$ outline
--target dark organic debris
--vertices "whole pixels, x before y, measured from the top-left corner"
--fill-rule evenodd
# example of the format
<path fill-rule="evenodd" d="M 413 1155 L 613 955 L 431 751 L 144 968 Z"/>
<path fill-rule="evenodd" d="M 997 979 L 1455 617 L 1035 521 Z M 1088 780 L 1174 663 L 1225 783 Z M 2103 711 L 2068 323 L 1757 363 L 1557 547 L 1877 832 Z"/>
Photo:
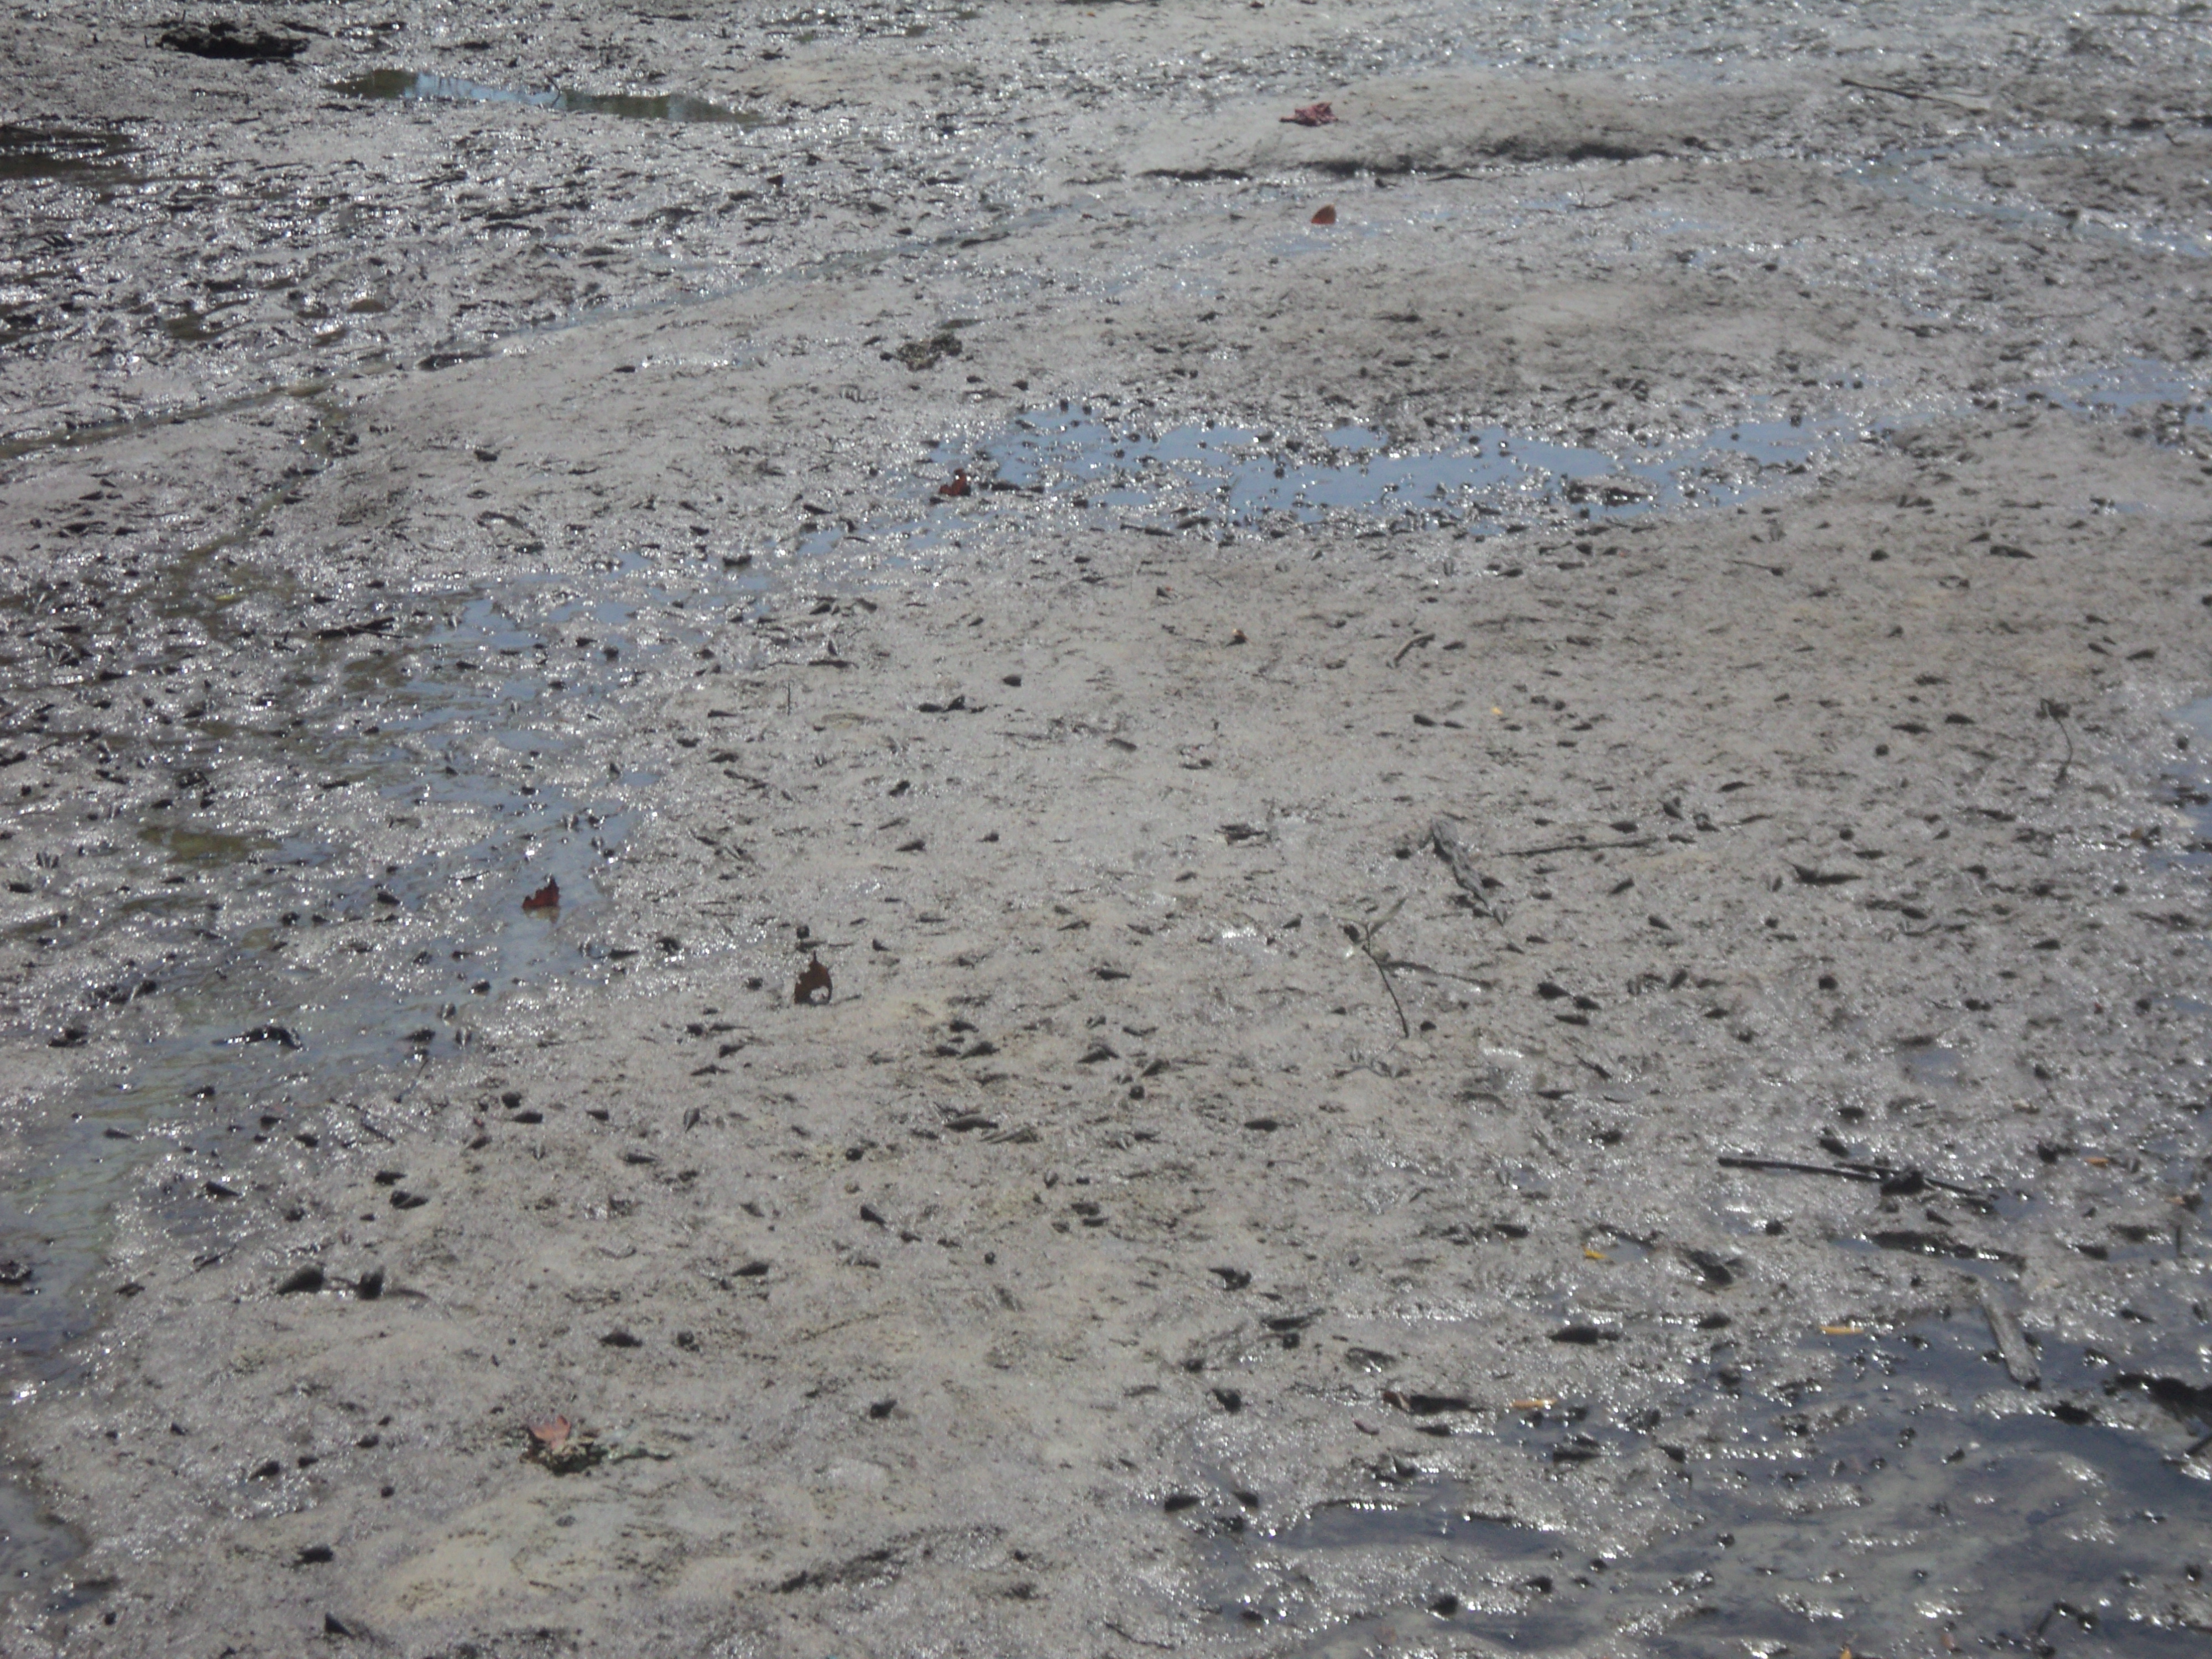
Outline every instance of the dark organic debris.
<path fill-rule="evenodd" d="M 1881 1249 L 1968 1260 L 1996 1261 L 2017 1267 L 2025 1267 L 2025 1258 L 2019 1254 L 1973 1244 L 1946 1234 L 1910 1229 L 1874 1231 L 1866 1235 L 1869 1241 Z"/>
<path fill-rule="evenodd" d="M 326 1277 L 319 1266 L 307 1265 L 297 1269 L 280 1282 L 276 1287 L 278 1294 L 316 1293 L 324 1288 Z"/>
<path fill-rule="evenodd" d="M 2014 1382 L 2024 1389 L 2038 1389 L 2041 1381 L 2039 1360 L 2023 1330 L 1997 1290 L 1984 1282 L 1979 1291 L 1981 1305 L 2007 1370 Z"/>
<path fill-rule="evenodd" d="M 1314 226 L 1334 226 L 1337 222 L 1337 212 L 1334 204 L 1325 204 L 1315 212 L 1310 222 Z"/>
<path fill-rule="evenodd" d="M 827 967 L 820 963 L 817 954 L 811 953 L 809 964 L 795 981 L 793 1000 L 794 1005 L 825 1004 L 831 1000 L 833 994 L 831 975 Z"/>
<path fill-rule="evenodd" d="M 1735 1275 L 1729 1264 L 1714 1253 L 1699 1249 L 1684 1248 L 1680 1254 L 1698 1273 L 1705 1286 L 1711 1289 L 1724 1289 L 1734 1283 Z"/>
<path fill-rule="evenodd" d="M 1411 1415 L 1427 1416 L 1448 1413 L 1466 1413 L 1478 1409 L 1475 1402 L 1466 1396 L 1401 1391 L 1393 1389 L 1383 1390 L 1382 1396 L 1383 1402 Z"/>
<path fill-rule="evenodd" d="M 557 910 L 561 902 L 561 896 L 556 880 L 550 878 L 544 884 L 524 899 L 521 908 L 526 912 Z"/>
<path fill-rule="evenodd" d="M 1450 866 L 1455 880 L 1462 890 L 1468 908 L 1504 925 L 1504 914 L 1488 895 L 1504 884 L 1492 878 L 1486 878 L 1475 866 L 1474 848 L 1464 824 L 1449 816 L 1438 816 L 1431 821 L 1429 831 L 1430 842 Z"/>
<path fill-rule="evenodd" d="M 1721 1167 L 1764 1172 L 1803 1174 L 1860 1182 L 1890 1189 L 1887 1183 L 1900 1183 L 1896 1191 L 1917 1191 L 1923 1187 L 1937 1188 L 1954 1194 L 1986 1214 L 1994 1208 L 1994 1199 L 1984 1190 L 1941 1180 L 1920 1172 L 1875 1163 L 1852 1161 L 1830 1164 L 1744 1155 L 1722 1154 L 1717 1159 Z"/>
<path fill-rule="evenodd" d="M 2107 1385 L 2107 1393 L 2129 1389 L 2140 1391 L 2179 1418 L 2201 1423 L 2212 1423 L 2212 1385 L 2193 1385 L 2174 1376 L 2124 1371 Z"/>
<path fill-rule="evenodd" d="M 1320 100 L 1309 105 L 1294 108 L 1292 113 L 1279 118 L 1281 124 L 1293 124 L 1309 127 L 1316 127 L 1336 123 L 1340 118 L 1334 112 L 1329 100 Z"/>
<path fill-rule="evenodd" d="M 1656 488 L 1644 479 L 1629 476 L 1607 476 L 1569 479 L 1564 493 L 1571 502 L 1596 502 L 1608 507 L 1647 502 L 1656 496 Z"/>
<path fill-rule="evenodd" d="M 908 340 L 887 356 L 894 357 L 911 370 L 919 372 L 933 367 L 945 357 L 960 356 L 963 348 L 957 332 L 947 327 L 926 338 Z"/>
<path fill-rule="evenodd" d="M 297 1050 L 301 1045 L 296 1036 L 283 1025 L 264 1024 L 252 1028 L 234 1036 L 219 1040 L 219 1046 L 233 1046 L 268 1042 L 275 1042 L 286 1050 Z"/>
<path fill-rule="evenodd" d="M 1840 885 L 1863 879 L 1856 873 L 1825 872 L 1814 867 L 1793 863 L 1791 867 L 1800 884 L 1818 886 Z"/>
<path fill-rule="evenodd" d="M 882 1547 L 817 1569 L 799 1571 L 775 1586 L 776 1594 L 790 1594 L 812 1588 L 826 1588 L 879 1581 L 896 1575 L 901 1559 L 897 1551 L 890 1547 Z"/>

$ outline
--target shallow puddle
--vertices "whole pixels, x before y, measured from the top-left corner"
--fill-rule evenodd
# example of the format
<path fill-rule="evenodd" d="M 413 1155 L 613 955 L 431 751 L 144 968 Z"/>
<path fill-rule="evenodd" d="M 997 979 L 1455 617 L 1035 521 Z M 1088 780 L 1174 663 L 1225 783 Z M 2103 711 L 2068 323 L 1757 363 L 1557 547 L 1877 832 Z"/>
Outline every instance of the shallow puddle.
<path fill-rule="evenodd" d="M 18 1281 L 0 1289 L 0 1378 L 18 1396 L 74 1378 L 82 1338 L 116 1287 L 106 1255 L 113 1207 L 151 1160 L 172 1164 L 160 1212 L 179 1249 L 219 1233 L 225 1149 L 276 1133 L 293 1107 L 355 1097 L 380 1084 L 404 1100 L 426 1061 L 465 1052 L 502 1001 L 564 981 L 610 982 L 641 950 L 607 933 L 599 874 L 616 860 L 653 775 L 586 752 L 575 729 L 665 653 L 690 651 L 715 633 L 715 616 L 758 578 L 700 575 L 698 623 L 672 627 L 672 597 L 640 559 L 624 557 L 600 591 L 404 597 L 380 617 L 331 620 L 295 676 L 297 722 L 271 731 L 204 733 L 205 753 L 167 758 L 214 771 L 246 756 L 312 780 L 321 799 L 346 798 L 326 833 L 289 798 L 263 817 L 252 802 L 177 792 L 107 850 L 131 892 L 124 900 L 71 897 L 45 927 L 51 947 L 99 938 L 144 967 L 113 987 L 92 988 L 85 1023 L 48 1039 L 58 1046 L 105 1045 L 115 1057 L 13 1126 L 15 1170 L 0 1199 L 0 1260 Z M 144 602 L 149 611 L 222 622 L 234 607 L 318 614 L 277 575 L 256 588 L 252 569 L 198 559 Z M 40 1521 L 33 1497 L 0 1480 L 0 1581 L 66 1596 L 54 1577 L 76 1550 L 64 1528 Z M 407 861 L 371 863 L 344 825 L 407 827 L 420 821 L 423 850 Z M 557 909 L 526 912 L 521 902 L 550 878 L 559 884 Z"/>
<path fill-rule="evenodd" d="M 1066 404 L 1025 412 L 981 440 L 949 439 L 930 445 L 914 478 L 926 513 L 889 516 L 854 529 L 828 526 L 805 533 L 793 551 L 817 557 L 856 538 L 921 551 L 958 545 L 961 536 L 999 520 L 1024 500 L 1042 497 L 1085 525 L 1229 542 L 1237 532 L 1277 534 L 1298 525 L 1364 525 L 1370 536 L 1427 527 L 1486 539 L 1514 537 L 1543 520 L 1592 526 L 1674 509 L 1735 505 L 1784 486 L 1848 448 L 1945 414 L 1765 404 L 1692 434 L 1650 441 L 1626 432 L 1578 445 L 1494 426 L 1462 428 L 1409 446 L 1374 428 L 1346 423 L 1310 441 L 1231 422 L 1197 422 L 1152 429 L 1102 410 Z M 2144 359 L 2101 374 L 2080 376 L 2021 394 L 2071 413 L 2132 412 L 2153 421 L 2144 434 L 2166 441 L 2169 428 L 2212 425 L 2203 385 L 2168 364 Z M 1831 393 L 1866 389 L 1855 378 L 1832 379 Z M 1497 551 L 1510 574 L 1510 541 Z"/>
<path fill-rule="evenodd" d="M 1365 523 L 1370 535 L 1437 527 L 1478 538 L 1517 536 L 1538 519 L 1598 524 L 1673 508 L 1737 503 L 1809 471 L 1821 457 L 1873 435 L 1860 416 L 1787 411 L 1719 424 L 1701 436 L 1659 444 L 1570 445 L 1494 427 L 1463 428 L 1434 447 L 1395 447 L 1383 431 L 1347 423 L 1312 442 L 1225 422 L 1189 422 L 1156 431 L 1122 426 L 1089 409 L 1030 411 L 981 444 L 947 440 L 930 447 L 914 484 L 928 506 L 922 516 L 902 514 L 852 528 L 830 526 L 805 533 L 793 550 L 803 557 L 823 557 L 849 540 L 884 544 L 914 553 L 957 546 L 963 536 L 1005 519 L 1012 505 L 1042 497 L 1090 526 L 1230 542 L 1238 532 L 1279 534 L 1299 526 Z"/>
<path fill-rule="evenodd" d="M 36 129 L 11 125 L 0 125 L 0 180 L 52 179 L 128 180 L 121 162 L 139 147 L 135 139 L 117 132 L 67 129 Z"/>
<path fill-rule="evenodd" d="M 685 94 L 594 94 L 556 88 L 538 90 L 503 88 L 428 72 L 379 69 L 334 82 L 331 90 L 350 97 L 407 101 L 452 100 L 534 106 L 564 113 L 600 114 L 627 119 L 685 123 L 750 125 L 761 124 L 763 118 Z"/>
<path fill-rule="evenodd" d="M 1304 1638 L 1269 1650 L 1328 1656 L 1484 1648 L 1538 1652 L 1627 1640 L 1659 1655 L 2012 1650 L 2151 1656 L 2202 1652 L 2203 1573 L 2212 1567 L 2212 1468 L 2191 1445 L 2212 1404 L 2084 1351 L 2044 1345 L 2042 1389 L 2032 1394 L 2010 1382 L 1979 1319 L 1966 1316 L 1895 1334 L 1847 1332 L 1825 1340 L 1843 1361 L 1826 1384 L 1778 1382 L 1733 1413 L 1686 1413 L 1644 1430 L 1578 1418 L 1571 1407 L 1499 1419 L 1492 1437 L 1539 1462 L 1558 1482 L 1586 1480 L 1633 1455 L 1662 1455 L 1671 1535 L 1643 1551 L 1618 1555 L 1480 1508 L 1451 1482 L 1419 1480 L 1221 1546 L 1222 1620 L 1237 1627 Z M 1391 1589 L 1363 1599 L 1381 1609 L 1328 1628 L 1312 1627 L 1316 1590 L 1365 1580 Z"/>
<path fill-rule="evenodd" d="M 1277 444 L 1269 433 L 1225 424 L 1182 425 L 1151 436 L 1123 434 L 1086 415 L 1029 415 L 967 465 L 988 467 L 994 483 L 1074 495 L 1102 514 L 1130 514 L 1152 529 L 1168 519 L 1175 529 L 1252 527 L 1271 520 L 1310 523 L 1350 514 L 1402 524 L 1450 525 L 1478 533 L 1502 533 L 1524 515 L 1569 507 L 1587 520 L 1741 500 L 1778 473 L 1803 472 L 1820 454 L 1868 435 L 1855 418 L 1794 414 L 1730 422 L 1696 439 L 1662 446 L 1575 447 L 1492 427 L 1462 429 L 1434 448 L 1393 448 L 1386 433 L 1354 424 L 1336 428 L 1318 445 Z M 934 458 L 948 469 L 960 459 L 948 449 Z"/>

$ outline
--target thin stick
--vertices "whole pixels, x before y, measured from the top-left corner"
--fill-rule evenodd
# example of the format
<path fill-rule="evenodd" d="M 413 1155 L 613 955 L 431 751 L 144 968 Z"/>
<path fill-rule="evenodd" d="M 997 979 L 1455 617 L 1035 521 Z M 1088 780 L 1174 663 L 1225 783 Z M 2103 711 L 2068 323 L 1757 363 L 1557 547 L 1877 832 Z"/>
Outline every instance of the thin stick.
<path fill-rule="evenodd" d="M 1355 942 L 1375 966 L 1396 1012 L 1404 1036 L 1410 1038 L 1411 1028 L 1401 1000 L 1391 981 L 1387 961 L 1374 950 L 1375 935 L 1396 915 L 1407 900 L 1403 896 L 1383 917 L 1355 933 Z"/>
<path fill-rule="evenodd" d="M 2063 787 L 2075 757 L 2075 747 L 2069 731 L 2064 722 L 2065 717 L 2070 711 L 2068 705 L 2044 698 L 2040 703 L 2039 712 L 2058 726 L 2066 743 L 2067 754 L 2054 779 L 2054 788 Z"/>
<path fill-rule="evenodd" d="M 1598 842 L 1588 841 L 1550 844 L 1508 850 L 1502 855 L 1511 857 L 1528 857 L 1569 852 L 1632 849 L 1649 847 L 1655 844 L 1656 838 L 1647 836 L 1632 839 Z"/>
<path fill-rule="evenodd" d="M 1932 90 L 1920 90 L 1845 77 L 1840 77 L 1842 85 L 1857 89 L 1875 92 L 1905 99 L 1932 101 L 1945 104 L 1969 113 L 1986 113 L 1990 106 L 1986 101 L 1958 96 Z"/>
<path fill-rule="evenodd" d="M 1717 1160 L 1721 1167 L 1756 1171 L 1812 1175 L 1876 1184 L 1915 1175 L 1929 1187 L 1952 1193 L 1978 1207 L 1991 1205 L 1994 1200 L 1987 1191 L 1952 1182 L 1921 1172 L 1890 1165 L 1855 1162 L 1834 1164 L 1820 1164 L 1787 1159 L 1744 1155 L 1721 1154 Z"/>

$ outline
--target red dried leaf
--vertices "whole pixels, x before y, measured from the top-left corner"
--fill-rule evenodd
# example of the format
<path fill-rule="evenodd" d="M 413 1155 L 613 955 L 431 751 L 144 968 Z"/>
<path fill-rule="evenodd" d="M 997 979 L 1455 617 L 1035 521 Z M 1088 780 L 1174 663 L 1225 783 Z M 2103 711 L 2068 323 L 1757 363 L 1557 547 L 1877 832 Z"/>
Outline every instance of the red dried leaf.
<path fill-rule="evenodd" d="M 557 881 L 550 878 L 543 886 L 523 901 L 522 908 L 526 912 L 557 909 L 561 901 Z"/>
<path fill-rule="evenodd" d="M 573 1426 L 565 1417 L 557 1414 L 528 1425 L 528 1431 L 535 1446 L 549 1452 L 557 1450 L 568 1441 Z"/>
<path fill-rule="evenodd" d="M 1337 223 L 1337 214 L 1333 204 L 1321 207 L 1313 216 L 1310 222 L 1317 226 L 1329 226 Z"/>
<path fill-rule="evenodd" d="M 963 469 L 956 471 L 951 479 L 939 486 L 938 493 L 940 497 L 953 498 L 965 497 L 972 493 L 972 486 Z"/>
<path fill-rule="evenodd" d="M 1315 127 L 1335 123 L 1339 118 L 1335 116 L 1328 101 L 1324 100 L 1296 108 L 1291 115 L 1280 118 L 1283 124 L 1294 124 L 1310 127 Z"/>
<path fill-rule="evenodd" d="M 832 995 L 832 982 L 830 970 L 818 960 L 818 955 L 811 955 L 809 967 L 802 972 L 795 983 L 793 1000 L 795 1005 L 830 1002 Z"/>

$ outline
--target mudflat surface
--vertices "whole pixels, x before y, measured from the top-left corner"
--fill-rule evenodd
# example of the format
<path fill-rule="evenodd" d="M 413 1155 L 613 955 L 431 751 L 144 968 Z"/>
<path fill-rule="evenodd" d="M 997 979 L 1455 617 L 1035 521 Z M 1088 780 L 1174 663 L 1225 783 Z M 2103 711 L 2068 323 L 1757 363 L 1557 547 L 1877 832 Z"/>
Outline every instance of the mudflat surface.
<path fill-rule="evenodd" d="M 2205 1255 L 2208 488 L 2204 20 L 2176 11 L 1415 9 L 1322 4 L 804 13 L 408 9 L 341 0 L 264 18 L 265 63 L 191 55 L 167 11 L 116 5 L 18 20 L 0 90 L 0 752 L 6 1277 L 9 1652 L 656 1654 L 2197 1651 L 2212 1622 Z"/>

